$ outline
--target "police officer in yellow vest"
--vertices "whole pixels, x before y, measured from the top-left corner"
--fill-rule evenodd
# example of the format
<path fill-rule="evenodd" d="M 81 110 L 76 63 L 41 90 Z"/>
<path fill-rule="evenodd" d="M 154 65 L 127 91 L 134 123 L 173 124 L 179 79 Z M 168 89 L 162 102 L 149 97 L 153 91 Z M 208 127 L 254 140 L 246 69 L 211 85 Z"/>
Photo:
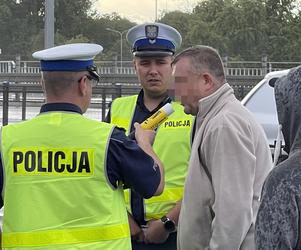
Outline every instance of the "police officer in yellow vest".
<path fill-rule="evenodd" d="M 158 129 L 153 147 L 155 151 L 164 164 L 165 172 L 165 190 L 161 196 L 145 199 L 133 189 L 126 193 L 126 200 L 128 207 L 133 249 L 135 250 L 140 249 L 176 249 L 176 228 L 180 209 L 184 183 L 190 152 L 190 135 L 193 121 L 191 116 L 185 114 L 181 105 L 173 101 L 168 95 L 167 91 L 172 72 L 171 63 L 173 55 L 181 43 L 181 36 L 177 30 L 170 26 L 160 23 L 149 23 L 135 26 L 128 31 L 127 35 L 127 39 L 131 46 L 134 58 L 133 61 L 142 89 L 138 95 L 118 98 L 113 101 L 106 120 L 118 126 L 126 129 L 127 133 L 132 132 L 134 122 L 141 122 L 154 113 L 167 103 L 171 103 L 175 111 L 166 121 L 162 123 Z"/>
<path fill-rule="evenodd" d="M 46 104 L 41 107 L 40 114 L 31 120 L 2 127 L 1 135 L 1 145 L 3 176 L 1 176 L 1 187 L 3 186 L 4 219 L 2 245 L 4 249 L 52 249 L 131 250 L 130 233 L 123 192 L 123 184 L 134 189 L 146 198 L 162 193 L 164 183 L 161 163 L 150 146 L 154 138 L 154 132 L 141 129 L 140 125 L 136 124 L 136 142 L 127 138 L 123 131 L 110 124 L 104 123 L 89 119 L 82 115 L 87 109 L 91 100 L 92 86 L 98 83 L 99 76 L 93 62 L 94 56 L 102 51 L 102 46 L 94 44 L 68 44 L 36 52 L 32 55 L 41 61 L 42 83 L 46 98 Z M 143 177 L 144 183 L 136 177 Z"/>

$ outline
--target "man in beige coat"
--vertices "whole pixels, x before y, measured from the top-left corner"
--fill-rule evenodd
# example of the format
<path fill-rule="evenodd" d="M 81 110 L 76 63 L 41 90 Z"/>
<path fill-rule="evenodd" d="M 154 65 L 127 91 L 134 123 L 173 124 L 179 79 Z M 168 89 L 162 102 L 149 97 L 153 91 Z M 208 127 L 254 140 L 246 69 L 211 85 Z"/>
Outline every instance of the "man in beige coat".
<path fill-rule="evenodd" d="M 217 51 L 211 47 L 203 46 L 197 46 L 188 49 L 179 54 L 173 61 L 173 74 L 175 78 L 175 93 L 180 99 L 186 113 L 196 115 L 196 132 L 193 143 L 188 174 L 185 184 L 184 196 L 179 220 L 178 237 L 178 250 L 189 250 L 218 249 L 222 250 L 255 249 L 254 242 L 254 225 L 259 203 L 259 198 L 264 180 L 272 167 L 272 161 L 267 141 L 263 130 L 253 117 L 240 103 L 235 97 L 233 89 L 226 81 L 222 61 Z"/>

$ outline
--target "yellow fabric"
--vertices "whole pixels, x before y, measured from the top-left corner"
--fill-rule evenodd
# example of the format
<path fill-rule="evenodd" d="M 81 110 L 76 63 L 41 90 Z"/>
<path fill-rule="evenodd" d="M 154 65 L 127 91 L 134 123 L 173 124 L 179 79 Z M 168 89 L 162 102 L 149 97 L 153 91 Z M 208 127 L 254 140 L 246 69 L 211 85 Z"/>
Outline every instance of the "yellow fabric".
<path fill-rule="evenodd" d="M 72 148 L 52 148 L 51 150 L 47 147 L 40 146 L 38 147 L 17 147 L 11 148 L 9 153 L 11 161 L 10 165 L 14 166 L 13 170 L 12 175 L 30 175 L 69 176 L 67 175 L 74 176 L 94 176 L 94 158 L 95 150 L 92 148 L 78 148 L 80 147 Z M 18 164 L 14 165 L 13 162 L 15 158 Z M 86 162 L 87 159 L 90 162 Z"/>
<path fill-rule="evenodd" d="M 23 249 L 27 244 L 34 245 L 45 244 L 44 249 L 56 249 L 56 244 L 65 244 L 66 249 L 71 249 L 71 243 L 76 244 L 75 249 L 98 249 L 131 250 L 130 237 L 124 199 L 123 190 L 119 186 L 115 191 L 107 180 L 105 164 L 109 138 L 114 126 L 89 119 L 77 113 L 46 112 L 29 121 L 9 125 L 2 128 L 1 150 L 3 154 L 4 178 L 4 210 L 3 241 L 6 246 L 17 244 L 13 249 Z M 93 247 L 89 246 L 93 241 Z M 117 248 L 114 242 L 118 242 Z"/>
<path fill-rule="evenodd" d="M 118 225 L 95 228 L 72 229 L 70 230 L 53 230 L 33 232 L 18 233 L 7 233 L 2 236 L 3 247 L 30 247 L 43 246 L 65 244 L 76 244 L 84 242 L 97 241 L 111 240 L 123 238 L 130 235 L 129 229 L 127 224 L 122 225 Z"/>
<path fill-rule="evenodd" d="M 144 201 L 145 205 L 145 217 L 147 220 L 155 218 L 159 218 L 166 214 L 175 206 L 177 201 L 182 199 L 184 182 L 187 171 L 188 164 L 190 153 L 190 135 L 193 124 L 193 117 L 185 114 L 181 105 L 175 102 L 172 102 L 172 106 L 175 111 L 159 126 L 154 143 L 153 148 L 156 153 L 164 164 L 165 174 L 165 188 L 163 193 L 159 196 L 153 197 Z M 111 122 L 117 126 L 122 127 L 128 132 L 130 128 L 134 114 L 136 104 L 137 100 L 137 96 L 129 96 L 115 99 L 112 104 L 111 111 Z M 131 211 L 129 201 L 129 191 L 125 189 L 125 198 L 128 210 Z"/>
<path fill-rule="evenodd" d="M 131 121 L 133 117 L 134 114 L 137 97 L 136 95 L 132 96 L 129 96 L 120 98 L 116 98 L 112 103 L 111 108 L 111 124 L 113 124 L 126 130 L 126 134 L 128 135 L 130 131 Z"/>

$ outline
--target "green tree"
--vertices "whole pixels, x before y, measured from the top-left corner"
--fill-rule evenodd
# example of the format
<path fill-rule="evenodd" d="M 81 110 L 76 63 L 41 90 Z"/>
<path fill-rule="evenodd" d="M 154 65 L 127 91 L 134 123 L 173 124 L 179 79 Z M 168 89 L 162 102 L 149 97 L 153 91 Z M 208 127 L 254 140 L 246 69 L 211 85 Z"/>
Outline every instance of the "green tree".
<path fill-rule="evenodd" d="M 1 23 L 0 31 L 2 35 L 0 38 L 0 44 L 2 51 L 2 53 L 8 57 L 13 57 L 20 54 L 23 59 L 32 59 L 31 57 L 32 51 L 43 48 L 44 19 L 45 11 L 44 1 L 28 0 L 2 0 L 0 3 L 0 25 Z M 55 1 L 55 40 L 56 44 L 74 39 L 82 35 L 86 23 L 89 17 L 94 15 L 90 9 L 92 5 L 92 0 L 70 0 L 58 1 Z"/>
<path fill-rule="evenodd" d="M 31 46 L 33 39 L 34 35 L 38 33 L 41 28 L 43 24 L 43 20 L 41 16 L 42 5 L 40 1 L 28 0 L 17 1 L 9 0 L 2 0 L 0 4 L 0 30 L 1 34 L 0 41 L 0 45 L 3 53 L 7 56 L 13 57 L 18 54 L 25 57 L 31 54 Z"/>
<path fill-rule="evenodd" d="M 132 56 L 130 51 L 130 47 L 126 40 L 126 31 L 132 27 L 136 24 L 124 18 L 121 18 L 118 14 L 114 13 L 110 15 L 97 16 L 89 19 L 87 23 L 86 28 L 83 32 L 83 35 L 88 38 L 92 42 L 101 44 L 104 48 L 104 50 L 100 57 L 103 60 L 113 60 L 117 55 L 117 60 L 120 60 L 120 35 L 111 31 L 107 30 L 107 28 L 123 32 L 123 60 L 131 60 Z"/>
<path fill-rule="evenodd" d="M 262 1 L 254 0 L 242 0 L 238 1 L 228 2 L 223 12 L 218 16 L 216 20 L 218 31 L 218 33 L 222 33 L 224 37 L 227 37 L 227 52 L 231 55 L 242 58 L 246 60 L 258 60 L 265 51 L 266 50 L 265 45 L 267 40 L 266 29 L 267 31 L 265 10 Z"/>
<path fill-rule="evenodd" d="M 282 61 L 293 60 L 297 61 L 301 60 L 301 57 L 299 52 L 300 50 L 297 45 L 299 43 L 300 45 L 300 29 L 301 25 L 300 18 L 300 9 L 297 8 L 298 1 L 294 0 L 265 0 L 264 2 L 267 15 L 267 19 L 266 21 L 269 28 L 267 31 L 268 38 L 267 47 L 267 53 L 270 59 L 276 61 Z"/>
<path fill-rule="evenodd" d="M 227 54 L 228 44 L 228 37 L 225 35 L 226 33 L 223 26 L 223 22 L 217 22 L 222 19 L 218 17 L 222 16 L 224 12 L 225 14 L 225 9 L 227 9 L 228 1 L 220 0 L 214 0 L 210 1 L 206 0 L 199 3 L 194 9 L 189 23 L 190 29 L 186 36 L 187 42 L 191 45 L 199 44 L 208 45 L 218 49 L 221 54 Z"/>
<path fill-rule="evenodd" d="M 190 19 L 190 29 L 186 38 L 190 44 L 195 44 L 200 43 L 210 45 L 216 48 L 223 54 L 227 54 L 231 57 L 247 60 L 259 60 L 263 54 L 267 54 L 270 60 L 276 60 L 280 61 L 287 60 L 300 60 L 300 54 L 298 48 L 298 44 L 300 41 L 300 11 L 297 7 L 298 0 L 204 0 L 196 6 Z"/>
<path fill-rule="evenodd" d="M 164 15 L 159 21 L 159 22 L 164 23 L 170 25 L 175 28 L 179 31 L 181 35 L 183 40 L 182 44 L 182 48 L 188 47 L 189 45 L 189 43 L 186 38 L 187 34 L 188 33 L 190 29 L 189 22 L 191 14 L 178 11 L 175 11 L 164 14 Z"/>
<path fill-rule="evenodd" d="M 55 28 L 56 32 L 61 34 L 68 39 L 71 39 L 79 35 L 84 33 L 88 21 L 91 16 L 95 15 L 95 13 L 91 11 L 92 4 L 92 0 L 66 0 L 62 1 L 56 0 L 55 3 Z"/>
<path fill-rule="evenodd" d="M 165 13 L 159 21 L 173 26 L 181 33 L 183 40 L 182 49 L 195 44 L 204 44 L 217 48 L 222 55 L 228 55 L 229 59 L 254 60 L 260 60 L 262 54 L 266 54 L 271 61 L 301 61 L 300 49 L 301 35 L 301 17 L 300 13 L 301 1 L 297 0 L 201 0 L 191 13 L 185 13 L 178 11 Z M 94 0 L 55 0 L 55 44 L 59 44 L 75 42 L 93 42 L 101 44 L 104 48 L 104 52 L 100 55 L 99 60 L 120 60 L 120 35 L 107 30 L 107 27 L 121 32 L 129 29 L 136 24 L 115 14 L 99 16 L 92 8 Z M 12 60 L 17 55 L 21 55 L 22 60 L 31 60 L 32 51 L 44 48 L 44 22 L 45 10 L 44 1 L 28 0 L 0 0 L 0 47 L 2 51 L 1 58 Z M 131 60 L 130 46 L 126 42 L 124 31 L 123 40 L 123 60 Z"/>

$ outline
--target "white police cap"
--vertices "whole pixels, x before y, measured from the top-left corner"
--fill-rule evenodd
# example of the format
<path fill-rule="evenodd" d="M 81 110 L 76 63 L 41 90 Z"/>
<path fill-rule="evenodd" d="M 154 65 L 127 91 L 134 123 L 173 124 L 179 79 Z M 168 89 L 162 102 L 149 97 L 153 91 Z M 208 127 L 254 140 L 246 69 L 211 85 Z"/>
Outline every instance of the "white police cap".
<path fill-rule="evenodd" d="M 182 37 L 178 31 L 172 27 L 168 25 L 160 23 L 146 23 L 135 26 L 128 31 L 126 37 L 132 48 L 133 55 L 138 57 L 145 56 L 162 56 L 173 55 L 180 46 L 182 41 Z"/>
<path fill-rule="evenodd" d="M 73 44 L 68 44 L 54 47 L 36 52 L 31 55 L 35 58 L 41 60 L 41 71 L 83 71 L 87 70 L 96 72 L 96 68 L 93 64 L 93 58 L 103 50 L 102 46 L 97 44 L 83 43 L 77 43 Z"/>

